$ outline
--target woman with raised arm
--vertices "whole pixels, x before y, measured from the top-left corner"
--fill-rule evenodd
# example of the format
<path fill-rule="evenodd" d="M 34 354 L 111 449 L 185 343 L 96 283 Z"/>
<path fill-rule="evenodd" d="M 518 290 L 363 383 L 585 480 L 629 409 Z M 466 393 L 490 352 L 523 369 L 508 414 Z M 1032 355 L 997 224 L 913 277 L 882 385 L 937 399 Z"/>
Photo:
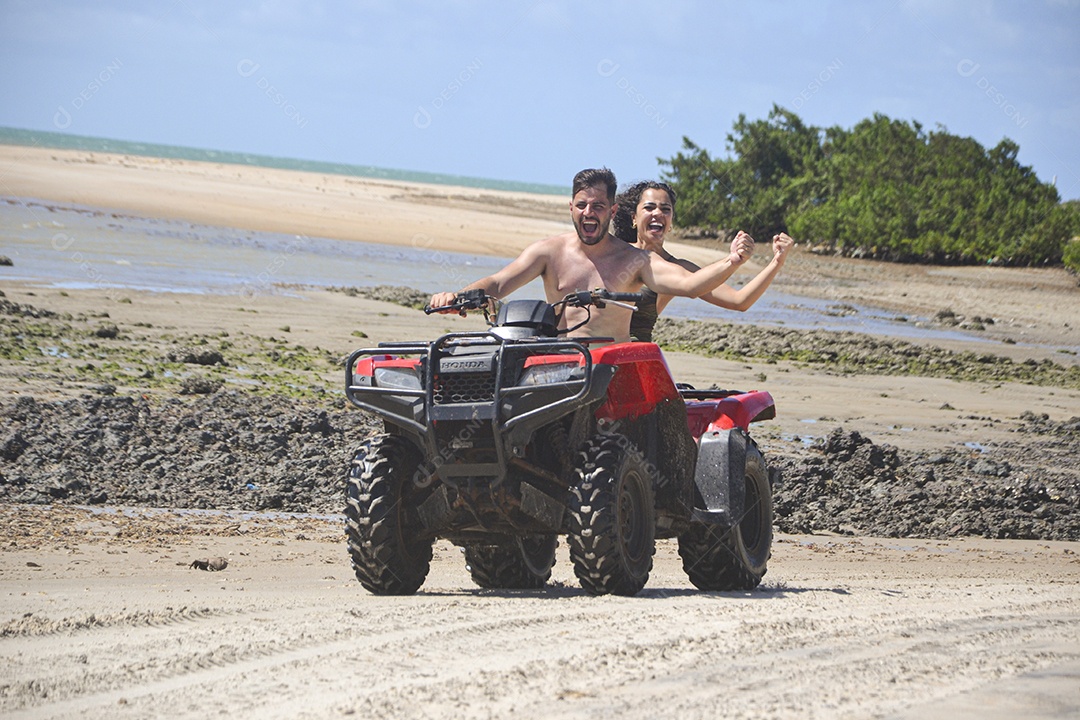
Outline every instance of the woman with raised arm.
<path fill-rule="evenodd" d="M 673 222 L 677 194 L 666 183 L 655 181 L 642 181 L 631 186 L 618 196 L 616 214 L 613 221 L 615 236 L 630 244 L 653 253 L 692 272 L 699 268 L 693 262 L 673 257 L 664 248 L 664 239 Z M 739 290 L 723 284 L 699 298 L 720 307 L 744 312 L 759 299 L 779 272 L 794 241 L 785 233 L 779 233 L 772 238 L 773 256 L 768 265 Z M 644 296 L 632 318 L 630 332 L 632 339 L 640 341 L 651 341 L 653 328 L 659 315 L 674 296 L 670 295 L 657 295 L 646 287 L 641 289 Z"/>

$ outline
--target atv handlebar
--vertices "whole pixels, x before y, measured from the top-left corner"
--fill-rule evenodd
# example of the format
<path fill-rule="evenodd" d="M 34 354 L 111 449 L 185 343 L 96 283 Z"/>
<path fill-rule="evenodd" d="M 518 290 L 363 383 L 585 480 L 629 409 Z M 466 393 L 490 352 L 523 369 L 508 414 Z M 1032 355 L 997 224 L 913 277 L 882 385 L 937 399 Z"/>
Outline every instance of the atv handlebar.
<path fill-rule="evenodd" d="M 567 294 L 562 300 L 553 304 L 580 307 L 594 306 L 602 308 L 606 302 L 618 303 L 635 303 L 640 301 L 643 295 L 639 292 L 615 292 L 600 288 L 589 291 L 579 291 Z M 437 307 L 425 305 L 424 311 L 427 315 L 447 310 L 462 311 L 477 309 L 487 306 L 489 302 L 497 299 L 481 289 L 475 289 L 462 292 L 457 295 L 454 302 L 448 305 Z"/>
<path fill-rule="evenodd" d="M 468 310 L 480 309 L 488 306 L 489 302 L 497 298 L 488 295 L 483 289 L 474 289 L 465 291 L 457 295 L 454 302 L 449 305 L 438 307 L 433 307 L 427 304 L 423 309 L 426 314 L 431 314 L 443 311 L 450 310 L 457 311 L 464 316 Z"/>
<path fill-rule="evenodd" d="M 636 306 L 628 304 L 639 302 L 642 298 L 642 293 L 614 292 L 601 288 L 590 291 L 581 291 L 569 294 L 562 299 L 562 304 L 568 306 L 585 307 L 594 306 L 602 309 L 608 303 L 636 311 Z"/>
<path fill-rule="evenodd" d="M 644 293 L 638 292 L 613 292 L 601 289 L 598 289 L 593 292 L 601 295 L 602 299 L 613 301 L 630 302 L 639 302 L 642 298 Z"/>
<path fill-rule="evenodd" d="M 598 288 L 591 291 L 580 291 L 566 295 L 563 299 L 552 306 L 556 308 L 575 307 L 586 308 L 586 317 L 575 325 L 567 328 L 563 332 L 570 333 L 587 324 L 591 319 L 590 305 L 602 309 L 609 304 L 633 311 L 637 309 L 635 305 L 630 304 L 625 301 L 638 302 L 643 298 L 641 293 L 612 292 L 602 288 Z M 561 311 L 556 310 L 561 315 Z"/>
<path fill-rule="evenodd" d="M 565 295 L 561 300 L 550 305 L 561 319 L 563 309 L 567 307 L 586 308 L 587 318 L 576 325 L 560 331 L 560 334 L 572 332 L 589 322 L 592 314 L 587 311 L 591 307 L 604 308 L 609 304 L 633 311 L 637 311 L 636 303 L 641 301 L 643 294 L 639 292 L 615 292 L 600 288 L 589 291 L 578 291 Z M 482 309 L 489 325 L 494 325 L 490 312 L 497 298 L 489 295 L 482 289 L 473 289 L 459 293 L 451 304 L 439 307 L 425 306 L 423 311 L 427 314 L 449 311 L 455 311 L 464 317 L 468 310 Z"/>

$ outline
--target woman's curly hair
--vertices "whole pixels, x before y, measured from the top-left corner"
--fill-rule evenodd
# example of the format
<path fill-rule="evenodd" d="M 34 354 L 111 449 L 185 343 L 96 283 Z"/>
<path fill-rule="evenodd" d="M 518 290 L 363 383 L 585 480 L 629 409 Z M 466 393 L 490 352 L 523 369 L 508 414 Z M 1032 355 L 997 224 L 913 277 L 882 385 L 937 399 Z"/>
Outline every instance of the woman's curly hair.
<path fill-rule="evenodd" d="M 663 182 L 649 180 L 638 182 L 631 185 L 616 197 L 618 207 L 613 220 L 613 232 L 616 237 L 633 245 L 637 239 L 637 232 L 633 225 L 633 219 L 642 194 L 645 190 L 654 189 L 665 191 L 669 197 L 674 210 L 676 202 L 676 193 L 669 185 Z"/>

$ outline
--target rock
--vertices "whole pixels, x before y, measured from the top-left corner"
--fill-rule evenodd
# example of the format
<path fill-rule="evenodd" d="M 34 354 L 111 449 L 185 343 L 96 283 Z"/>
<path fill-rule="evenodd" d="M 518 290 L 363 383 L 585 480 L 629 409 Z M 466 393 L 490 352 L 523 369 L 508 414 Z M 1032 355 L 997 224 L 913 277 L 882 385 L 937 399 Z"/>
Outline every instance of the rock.
<path fill-rule="evenodd" d="M 8 434 L 0 443 L 0 457 L 8 461 L 16 461 L 25 449 L 29 446 L 29 442 L 18 432 L 14 432 Z"/>
<path fill-rule="evenodd" d="M 182 395 L 205 395 L 212 394 L 218 391 L 224 384 L 222 381 L 203 377 L 190 377 L 184 379 L 181 383 L 179 393 Z"/>
<path fill-rule="evenodd" d="M 184 347 L 172 351 L 167 354 L 166 359 L 170 362 L 177 362 L 187 364 L 194 364 L 207 366 L 214 365 L 227 365 L 222 355 L 219 351 L 208 348 L 192 349 L 194 348 Z"/>
<path fill-rule="evenodd" d="M 189 567 L 196 569 L 207 571 L 221 571 L 228 567 L 228 560 L 224 557 L 212 557 L 214 558 L 197 559 L 192 562 Z"/>

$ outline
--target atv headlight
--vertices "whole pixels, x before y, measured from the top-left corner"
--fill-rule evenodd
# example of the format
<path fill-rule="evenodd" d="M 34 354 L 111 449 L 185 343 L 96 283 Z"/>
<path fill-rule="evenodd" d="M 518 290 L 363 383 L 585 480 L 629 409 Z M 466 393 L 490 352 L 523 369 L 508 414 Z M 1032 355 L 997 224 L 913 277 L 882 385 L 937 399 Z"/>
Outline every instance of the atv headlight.
<path fill-rule="evenodd" d="M 549 363 L 536 365 L 525 369 L 521 377 L 520 385 L 538 385 L 565 382 L 573 380 L 579 380 L 584 378 L 584 368 L 576 363 Z"/>
<path fill-rule="evenodd" d="M 377 387 L 407 390 L 421 390 L 421 384 L 415 369 L 399 367 L 379 367 L 374 370 L 375 383 Z"/>

